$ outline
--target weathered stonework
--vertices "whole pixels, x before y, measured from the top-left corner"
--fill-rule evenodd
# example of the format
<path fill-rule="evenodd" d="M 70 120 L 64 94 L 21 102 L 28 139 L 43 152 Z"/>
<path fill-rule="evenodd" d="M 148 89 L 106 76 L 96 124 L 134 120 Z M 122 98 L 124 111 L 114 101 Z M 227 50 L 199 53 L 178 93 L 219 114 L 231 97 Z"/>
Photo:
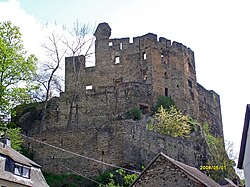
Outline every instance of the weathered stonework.
<path fill-rule="evenodd" d="M 175 102 L 178 108 L 183 112 L 190 115 L 195 119 L 201 122 L 207 122 L 212 128 L 212 133 L 219 136 L 223 136 L 223 133 L 219 97 L 215 92 L 207 90 L 197 83 L 193 51 L 180 43 L 174 42 L 161 37 L 157 40 L 157 36 L 150 33 L 140 37 L 133 38 L 133 43 L 129 43 L 129 38 L 113 39 L 109 39 L 111 30 L 107 23 L 102 23 L 97 28 L 95 35 L 96 39 L 95 44 L 95 53 L 96 65 L 93 67 L 85 67 L 85 56 L 71 57 L 66 58 L 65 73 L 66 77 L 65 84 L 65 93 L 61 94 L 60 101 L 55 111 L 57 118 L 55 122 L 50 121 L 54 119 L 48 118 L 48 129 L 55 127 L 63 128 L 77 126 L 92 126 L 97 123 L 109 121 L 117 115 L 126 112 L 130 108 L 137 106 L 150 111 L 154 106 L 158 96 L 163 95 L 170 96 Z"/>
<path fill-rule="evenodd" d="M 95 58 L 96 62 L 94 67 L 86 67 L 85 56 L 69 57 L 65 59 L 65 92 L 58 98 L 53 98 L 49 103 L 43 126 L 43 130 L 41 134 L 41 121 L 37 120 L 30 126 L 21 125 L 26 132 L 37 139 L 89 157 L 118 165 L 127 164 L 140 164 L 147 165 L 154 156 L 161 151 L 170 156 L 189 165 L 197 167 L 207 162 L 209 156 L 204 138 L 201 134 L 193 134 L 191 138 L 173 138 L 153 132 L 147 130 L 145 124 L 148 119 L 145 115 L 143 120 L 139 122 L 124 120 L 115 120 L 133 107 L 140 107 L 146 114 L 154 108 L 157 97 L 161 95 L 170 96 L 182 112 L 191 116 L 199 122 L 206 122 L 210 125 L 212 134 L 223 137 L 220 103 L 219 95 L 212 91 L 208 91 L 196 82 L 195 60 L 193 51 L 180 43 L 171 41 L 161 37 L 157 41 L 157 36 L 151 33 L 138 37 L 133 38 L 133 43 L 129 43 L 129 38 L 110 39 L 111 29 L 107 23 L 100 23 L 97 28 L 95 34 Z M 32 140 L 29 145 L 36 148 L 36 161 L 42 165 L 47 170 L 64 171 L 59 164 L 69 164 L 77 170 L 89 175 L 94 175 L 108 167 L 89 161 L 80 159 L 76 156 L 65 153 L 61 153 L 42 144 L 38 145 Z"/>
<path fill-rule="evenodd" d="M 150 162 L 159 152 L 163 152 L 177 160 L 197 168 L 201 165 L 204 165 L 209 160 L 209 153 L 204 139 L 200 133 L 195 131 L 187 138 L 182 137 L 178 138 L 171 138 L 170 136 L 162 135 L 146 129 L 146 118 L 140 121 L 126 120 L 118 121 L 114 121 L 107 124 L 98 124 L 93 127 L 88 127 L 83 129 L 79 128 L 78 129 L 49 131 L 32 137 L 37 140 L 57 146 L 85 156 L 109 163 L 113 163 L 120 166 L 131 166 L 137 168 L 141 166 L 147 166 Z M 109 167 L 66 152 L 61 151 L 28 139 L 26 141 L 30 143 L 29 146 L 34 148 L 36 161 L 42 165 L 44 170 L 56 172 L 65 171 L 62 165 L 69 167 L 77 171 L 81 171 L 82 174 L 90 176 L 97 175 Z"/>

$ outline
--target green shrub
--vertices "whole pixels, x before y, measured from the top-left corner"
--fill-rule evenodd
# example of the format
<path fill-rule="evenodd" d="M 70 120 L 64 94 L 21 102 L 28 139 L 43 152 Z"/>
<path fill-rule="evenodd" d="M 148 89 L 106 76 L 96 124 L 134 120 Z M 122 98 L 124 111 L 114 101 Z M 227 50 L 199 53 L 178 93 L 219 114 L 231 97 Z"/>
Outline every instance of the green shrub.
<path fill-rule="evenodd" d="M 158 110 L 160 107 L 161 106 L 165 109 L 169 109 L 170 107 L 175 105 L 175 104 L 172 98 L 171 97 L 163 96 L 159 96 L 157 99 L 155 110 L 155 111 L 159 111 Z"/>
<path fill-rule="evenodd" d="M 138 174 L 130 174 L 125 171 L 126 170 L 120 169 L 115 170 L 110 172 L 105 172 L 99 176 L 96 180 L 102 184 L 104 185 L 99 185 L 99 187 L 103 187 L 105 184 L 105 187 L 127 187 L 131 186 L 131 185 L 138 176 Z"/>
<path fill-rule="evenodd" d="M 81 186 L 90 187 L 99 186 L 94 183 L 80 176 L 72 174 L 60 174 L 48 173 L 44 173 L 44 176 L 49 186 L 54 187 L 76 187 Z"/>
<path fill-rule="evenodd" d="M 142 115 L 142 114 L 141 110 L 137 107 L 134 107 L 127 112 L 126 117 L 127 119 L 140 120 Z"/>
<path fill-rule="evenodd" d="M 190 123 L 190 117 L 181 113 L 182 112 L 175 107 L 176 106 L 171 106 L 168 110 L 163 108 L 161 105 L 154 117 L 147 125 L 147 129 L 152 130 L 161 134 L 166 134 L 171 136 L 174 137 L 182 136 L 186 136 L 191 133 L 192 127 Z"/>

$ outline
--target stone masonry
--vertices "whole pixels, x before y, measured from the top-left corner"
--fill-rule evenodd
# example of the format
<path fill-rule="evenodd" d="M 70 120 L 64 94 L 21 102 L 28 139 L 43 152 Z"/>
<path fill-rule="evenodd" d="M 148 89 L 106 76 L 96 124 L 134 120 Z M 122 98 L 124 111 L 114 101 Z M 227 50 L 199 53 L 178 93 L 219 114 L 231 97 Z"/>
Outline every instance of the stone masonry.
<path fill-rule="evenodd" d="M 53 123 L 49 117 L 49 128 L 55 127 L 64 128 L 71 126 L 92 126 L 97 123 L 109 121 L 119 114 L 123 113 L 135 106 L 147 111 L 152 111 L 158 96 L 163 95 L 171 97 L 182 112 L 191 116 L 200 122 L 207 122 L 215 135 L 223 136 L 220 102 L 219 95 L 212 91 L 207 90 L 197 83 L 196 78 L 195 64 L 193 51 L 180 43 L 170 41 L 162 37 L 157 40 L 157 36 L 151 33 L 138 37 L 133 38 L 133 43 L 129 43 L 129 38 L 110 39 L 111 29 L 107 23 L 100 23 L 94 34 L 96 38 L 95 45 L 95 56 L 96 62 L 94 67 L 86 67 L 84 56 L 70 57 L 66 58 L 65 73 L 65 93 L 61 94 L 60 101 L 56 109 L 57 120 Z"/>
<path fill-rule="evenodd" d="M 106 23 L 100 23 L 95 32 L 95 67 L 86 67 L 85 56 L 66 57 L 65 61 L 65 92 L 58 98 L 52 98 L 49 103 L 45 119 L 42 125 L 40 119 L 27 123 L 27 115 L 22 119 L 25 123 L 20 124 L 28 134 L 41 141 L 58 146 L 89 157 L 118 165 L 129 164 L 147 165 L 157 153 L 162 152 L 182 162 L 195 167 L 206 163 L 209 157 L 204 138 L 201 134 L 191 134 L 192 138 L 173 138 L 146 130 L 147 116 L 137 123 L 131 120 L 116 120 L 118 116 L 121 116 L 133 107 L 138 107 L 146 114 L 153 111 L 157 97 L 162 95 L 171 97 L 182 112 L 191 116 L 199 122 L 207 122 L 211 128 L 211 132 L 216 136 L 223 137 L 223 133 L 219 95 L 213 91 L 209 91 L 196 82 L 196 75 L 194 54 L 191 49 L 178 42 L 172 42 L 162 37 L 157 40 L 157 35 L 150 33 L 138 37 L 134 37 L 131 43 L 128 38 L 111 38 L 111 27 Z M 64 164 L 72 166 L 76 170 L 88 175 L 95 175 L 108 168 L 107 167 L 75 156 L 52 149 L 36 142 L 30 141 L 28 146 L 34 148 L 36 153 L 35 160 L 47 170 L 56 172 L 65 171 L 60 165 Z M 33 124 L 28 126 L 24 124 Z"/>

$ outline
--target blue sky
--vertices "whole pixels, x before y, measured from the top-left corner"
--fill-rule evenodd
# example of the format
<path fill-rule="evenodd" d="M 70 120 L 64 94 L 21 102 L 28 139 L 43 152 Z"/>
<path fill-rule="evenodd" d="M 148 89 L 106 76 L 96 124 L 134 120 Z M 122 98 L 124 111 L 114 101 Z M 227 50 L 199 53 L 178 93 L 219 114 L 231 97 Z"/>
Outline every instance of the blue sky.
<path fill-rule="evenodd" d="M 38 46 L 42 40 L 40 36 L 42 35 L 40 26 L 47 22 L 62 24 L 70 27 L 76 19 L 83 23 L 88 23 L 92 25 L 96 25 L 101 22 L 108 22 L 112 29 L 112 33 L 111 37 L 133 37 L 145 34 L 151 32 L 169 39 L 180 42 L 189 47 L 195 52 L 197 78 L 198 82 L 208 89 L 216 91 L 221 97 L 221 102 L 225 139 L 234 142 L 237 151 L 239 151 L 246 104 L 250 102 L 249 72 L 250 68 L 250 57 L 249 53 L 250 35 L 250 27 L 249 23 L 250 11 L 250 4 L 249 0 L 211 0 L 207 1 L 193 0 L 128 0 L 124 1 L 120 0 L 63 0 L 59 1 L 53 0 L 14 0 L 6 1 L 0 0 L 0 21 L 5 21 L 10 20 L 15 24 L 20 26 L 26 48 L 33 53 L 39 54 Z"/>

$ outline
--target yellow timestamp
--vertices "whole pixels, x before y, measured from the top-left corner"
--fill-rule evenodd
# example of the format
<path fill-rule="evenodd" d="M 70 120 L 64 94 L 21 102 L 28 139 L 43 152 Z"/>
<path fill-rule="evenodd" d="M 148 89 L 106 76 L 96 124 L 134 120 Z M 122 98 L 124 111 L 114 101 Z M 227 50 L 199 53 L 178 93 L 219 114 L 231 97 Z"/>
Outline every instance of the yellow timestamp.
<path fill-rule="evenodd" d="M 220 165 L 207 165 L 205 166 L 201 165 L 200 168 L 200 170 L 216 170 L 214 171 L 221 170 L 226 170 L 226 166 L 224 165 L 218 166 Z"/>

